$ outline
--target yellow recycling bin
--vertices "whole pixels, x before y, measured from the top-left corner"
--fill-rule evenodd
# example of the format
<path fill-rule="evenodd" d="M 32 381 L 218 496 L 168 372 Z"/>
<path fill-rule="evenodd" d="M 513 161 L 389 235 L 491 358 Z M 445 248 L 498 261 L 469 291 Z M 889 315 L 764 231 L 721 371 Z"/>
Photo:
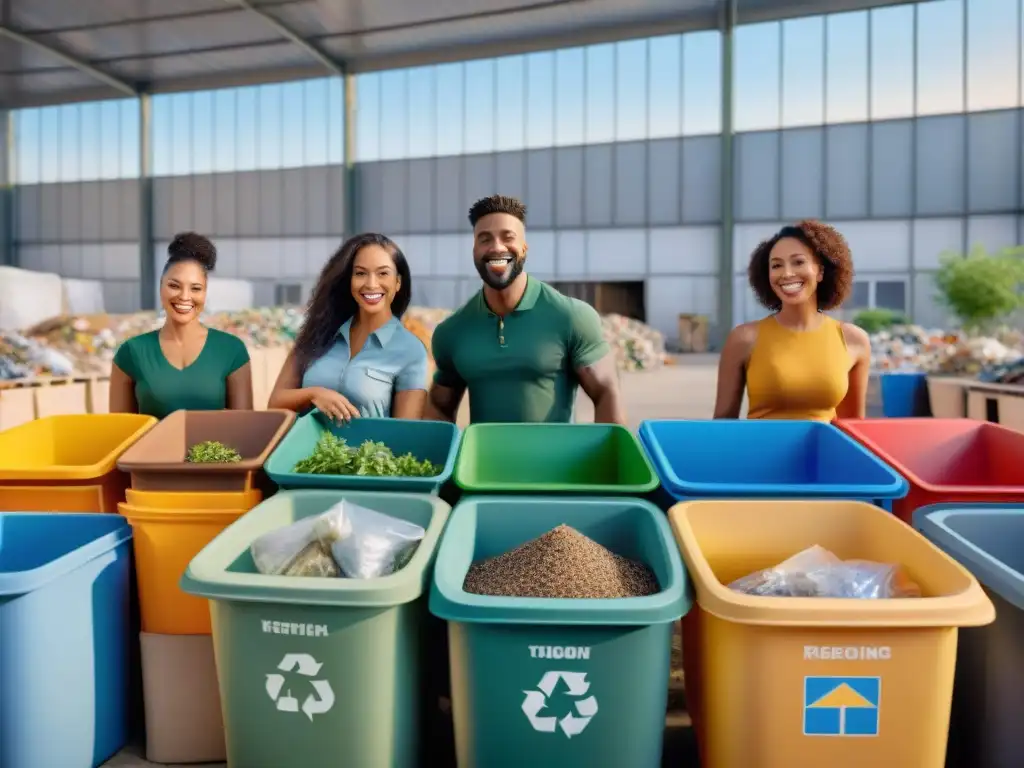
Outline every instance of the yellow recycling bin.
<path fill-rule="evenodd" d="M 696 605 L 683 620 L 683 653 L 687 700 L 697 734 L 703 768 L 866 768 L 940 768 L 944 766 L 959 626 L 980 626 L 994 621 L 994 608 L 973 576 L 911 528 L 877 506 L 852 501 L 728 500 L 682 502 L 667 512 L 696 592 Z M 777 564 L 814 545 L 820 545 L 844 560 L 866 560 L 900 565 L 921 588 L 922 598 L 876 599 L 752 596 L 727 587 L 736 579 Z"/>

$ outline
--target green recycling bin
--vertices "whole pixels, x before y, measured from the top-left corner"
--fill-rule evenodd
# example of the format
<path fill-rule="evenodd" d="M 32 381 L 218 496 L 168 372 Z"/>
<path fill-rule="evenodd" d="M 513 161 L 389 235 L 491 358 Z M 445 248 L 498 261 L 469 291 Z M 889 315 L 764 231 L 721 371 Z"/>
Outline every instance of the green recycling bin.
<path fill-rule="evenodd" d="M 689 609 L 684 568 L 664 513 L 651 504 L 638 499 L 501 496 L 478 496 L 465 499 L 454 508 L 438 553 L 430 599 L 431 613 L 448 621 L 453 713 L 459 768 L 659 768 L 662 758 L 673 624 Z M 571 527 L 615 553 L 645 563 L 655 574 L 661 592 L 645 597 L 606 599 L 511 598 L 472 594 L 462 588 L 471 563 L 510 551 L 562 524 Z"/>
<path fill-rule="evenodd" d="M 640 496 L 658 488 L 659 480 L 637 437 L 624 426 L 606 424 L 486 423 L 470 425 L 464 430 L 453 476 L 456 484 L 467 494 L 521 494 L 608 496 Z"/>
<path fill-rule="evenodd" d="M 229 765 L 247 768 L 337 768 L 413 768 L 420 764 L 426 698 L 424 692 L 427 613 L 425 595 L 438 541 L 451 509 L 436 497 L 418 494 L 329 490 L 280 491 L 228 527 L 193 559 L 181 581 L 182 590 L 209 599 Z M 262 534 L 324 512 L 343 499 L 424 527 L 426 534 L 410 561 L 398 573 L 375 579 L 313 578 L 262 575 L 256 572 L 249 545 Z"/>

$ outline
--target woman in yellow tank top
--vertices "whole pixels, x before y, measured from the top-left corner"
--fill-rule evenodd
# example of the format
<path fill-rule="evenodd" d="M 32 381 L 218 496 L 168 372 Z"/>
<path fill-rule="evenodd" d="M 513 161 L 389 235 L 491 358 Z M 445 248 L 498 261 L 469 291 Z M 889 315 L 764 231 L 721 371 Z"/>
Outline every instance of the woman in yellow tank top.
<path fill-rule="evenodd" d="M 731 331 L 721 352 L 714 418 L 738 418 L 745 389 L 748 399 L 748 418 L 812 420 L 829 422 L 836 418 L 863 418 L 866 414 L 866 396 L 871 357 L 869 336 L 861 329 L 823 314 L 840 306 L 852 289 L 853 269 L 850 250 L 843 236 L 831 226 L 810 219 L 784 228 L 754 249 L 748 268 L 749 283 L 760 302 L 774 313 L 761 321 L 742 324 Z"/>

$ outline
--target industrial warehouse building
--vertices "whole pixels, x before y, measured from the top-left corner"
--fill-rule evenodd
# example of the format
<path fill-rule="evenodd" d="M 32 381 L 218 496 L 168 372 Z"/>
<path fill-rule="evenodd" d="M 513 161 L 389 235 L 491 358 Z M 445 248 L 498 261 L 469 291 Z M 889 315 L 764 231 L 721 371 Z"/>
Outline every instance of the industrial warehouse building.
<path fill-rule="evenodd" d="M 245 8 L 218 0 L 163 3 L 148 21 L 135 3 L 70 6 L 55 0 L 14 3 L 3 45 L 11 49 L 0 94 L 9 110 L 5 233 L 0 259 L 21 267 L 101 282 L 107 311 L 125 312 L 153 306 L 157 269 L 170 236 L 188 228 L 213 236 L 221 253 L 218 276 L 252 281 L 256 304 L 303 302 L 322 264 L 348 233 L 375 229 L 394 237 L 412 262 L 416 304 L 453 308 L 478 289 L 466 211 L 475 199 L 495 192 L 522 197 L 528 207 L 528 271 L 607 310 L 633 314 L 674 338 L 679 313 L 706 314 L 719 331 L 762 314 L 745 284 L 746 259 L 755 244 L 787 221 L 816 216 L 839 226 L 853 248 L 859 278 L 846 310 L 881 307 L 898 310 L 927 325 L 947 322 L 932 280 L 942 252 L 1017 245 L 1022 229 L 1022 0 L 932 0 L 920 3 L 679 0 L 580 3 L 456 2 L 463 14 L 439 19 L 407 2 L 369 3 L 358 34 L 346 3 L 269 0 Z"/>

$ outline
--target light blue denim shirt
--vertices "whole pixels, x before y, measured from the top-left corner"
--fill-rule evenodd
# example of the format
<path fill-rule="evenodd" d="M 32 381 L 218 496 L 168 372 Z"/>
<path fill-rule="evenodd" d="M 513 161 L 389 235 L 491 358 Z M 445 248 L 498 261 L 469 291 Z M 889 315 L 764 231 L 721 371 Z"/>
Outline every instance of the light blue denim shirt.
<path fill-rule="evenodd" d="M 343 325 L 333 346 L 321 357 L 309 366 L 302 379 L 302 387 L 319 386 L 339 392 L 355 406 L 363 417 L 390 417 L 393 393 L 427 388 L 427 351 L 419 339 L 402 325 L 399 319 L 394 318 L 371 334 L 360 351 L 352 358 L 350 354 L 350 320 Z"/>

